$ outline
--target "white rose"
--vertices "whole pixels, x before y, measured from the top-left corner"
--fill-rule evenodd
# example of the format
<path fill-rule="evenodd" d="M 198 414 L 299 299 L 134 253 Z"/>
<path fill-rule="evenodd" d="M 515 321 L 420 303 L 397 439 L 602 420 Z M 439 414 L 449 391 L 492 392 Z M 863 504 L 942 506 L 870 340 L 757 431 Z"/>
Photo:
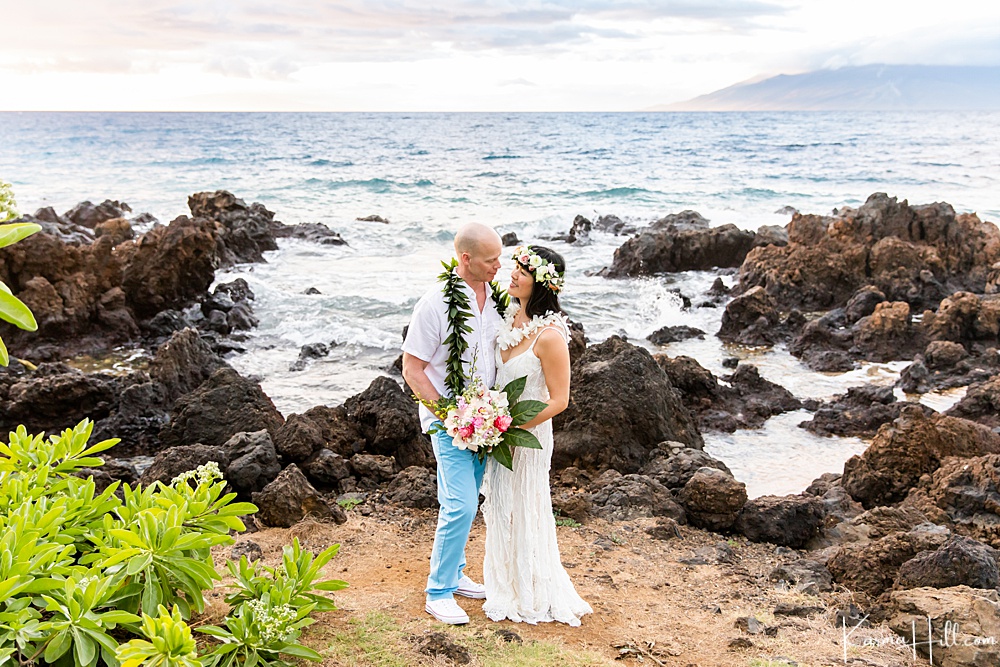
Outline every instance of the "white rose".
<path fill-rule="evenodd" d="M 533 268 L 537 269 L 541 266 L 543 259 L 537 254 L 530 257 L 529 265 Z"/>

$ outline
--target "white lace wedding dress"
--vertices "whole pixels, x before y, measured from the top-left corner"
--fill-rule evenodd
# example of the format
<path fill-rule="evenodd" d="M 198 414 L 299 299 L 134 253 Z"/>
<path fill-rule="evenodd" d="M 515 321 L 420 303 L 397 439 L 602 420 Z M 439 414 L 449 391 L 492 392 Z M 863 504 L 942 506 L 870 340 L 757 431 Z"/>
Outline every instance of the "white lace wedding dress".
<path fill-rule="evenodd" d="M 530 430 L 542 444 L 542 450 L 514 447 L 512 471 L 499 464 L 492 457 L 488 459 L 482 490 L 485 499 L 482 509 L 486 525 L 484 576 L 487 597 L 483 607 L 485 614 L 494 621 L 509 620 L 533 624 L 553 620 L 579 627 L 581 616 L 592 612 L 591 608 L 577 593 L 561 562 L 550 496 L 549 475 L 553 446 L 552 422 L 549 420 Z M 519 377 L 528 377 L 521 399 L 548 401 L 549 395 L 540 361 L 533 351 L 537 335 L 528 350 L 503 362 L 499 348 L 496 349 L 497 381 L 500 387 Z M 568 331 L 562 322 L 553 325 L 568 339 Z"/>

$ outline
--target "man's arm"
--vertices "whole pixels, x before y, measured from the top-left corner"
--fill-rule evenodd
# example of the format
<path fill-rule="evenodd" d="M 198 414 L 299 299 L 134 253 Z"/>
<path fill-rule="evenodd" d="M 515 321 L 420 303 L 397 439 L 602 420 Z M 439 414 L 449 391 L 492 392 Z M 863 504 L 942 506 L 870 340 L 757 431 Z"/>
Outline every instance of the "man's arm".
<path fill-rule="evenodd" d="M 426 374 L 426 367 L 430 363 L 408 353 L 403 353 L 402 371 L 403 377 L 409 387 L 419 398 L 432 402 L 438 401 L 440 395 Z"/>

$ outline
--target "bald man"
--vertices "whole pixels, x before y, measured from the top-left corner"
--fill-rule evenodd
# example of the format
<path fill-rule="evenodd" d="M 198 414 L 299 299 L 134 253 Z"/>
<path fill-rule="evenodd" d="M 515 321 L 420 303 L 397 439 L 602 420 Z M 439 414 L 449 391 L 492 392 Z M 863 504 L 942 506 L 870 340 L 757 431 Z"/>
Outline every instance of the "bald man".
<path fill-rule="evenodd" d="M 475 453 L 455 447 L 450 436 L 441 431 L 430 435 L 437 464 L 438 499 L 440 506 L 426 591 L 426 611 L 442 622 L 456 625 L 468 623 L 469 617 L 454 600 L 455 594 L 478 599 L 485 598 L 485 588 L 465 575 L 465 548 L 472 523 L 478 509 L 479 490 L 485 467 Z M 475 368 L 475 374 L 481 377 L 485 386 L 492 387 L 496 376 L 494 349 L 502 318 L 493 301 L 489 284 L 500 268 L 501 238 L 491 227 L 470 222 L 459 229 L 454 240 L 461 289 L 468 295 L 472 313 L 466 323 L 471 330 L 463 334 L 468 346 L 462 360 L 467 377 Z M 409 387 L 422 398 L 433 402 L 446 393 L 447 362 L 449 354 L 445 341 L 451 333 L 446 302 L 440 283 L 436 283 L 416 304 L 403 347 L 403 375 Z M 420 411 L 422 429 L 427 432 L 439 419 L 421 404 Z"/>

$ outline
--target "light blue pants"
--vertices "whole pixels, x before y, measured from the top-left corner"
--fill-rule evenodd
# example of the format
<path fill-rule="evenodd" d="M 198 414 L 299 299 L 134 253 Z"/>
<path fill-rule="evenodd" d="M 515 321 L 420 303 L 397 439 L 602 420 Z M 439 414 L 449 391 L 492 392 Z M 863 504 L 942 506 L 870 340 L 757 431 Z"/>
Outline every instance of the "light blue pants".
<path fill-rule="evenodd" d="M 435 600 L 452 598 L 466 564 L 465 548 L 473 521 L 478 509 L 479 490 L 485 470 L 485 461 L 480 462 L 477 454 L 454 446 L 451 437 L 444 433 L 440 432 L 430 435 L 437 464 L 438 499 L 440 506 L 438 520 L 431 557 L 430 568 L 426 591 L 428 600 Z"/>

